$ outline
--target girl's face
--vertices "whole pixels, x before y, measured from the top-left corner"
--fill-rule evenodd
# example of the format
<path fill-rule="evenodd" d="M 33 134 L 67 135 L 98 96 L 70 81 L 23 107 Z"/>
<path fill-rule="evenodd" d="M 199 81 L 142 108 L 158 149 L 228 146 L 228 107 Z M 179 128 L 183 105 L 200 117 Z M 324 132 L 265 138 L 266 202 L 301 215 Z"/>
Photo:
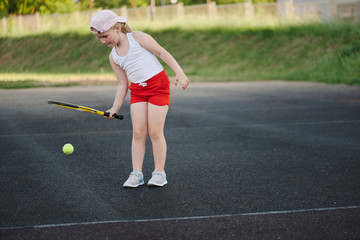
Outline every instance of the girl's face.
<path fill-rule="evenodd" d="M 96 34 L 96 35 L 101 42 L 111 48 L 115 47 L 118 44 L 119 40 L 119 34 L 117 30 L 117 28 L 111 28 L 111 29 L 101 34 Z"/>

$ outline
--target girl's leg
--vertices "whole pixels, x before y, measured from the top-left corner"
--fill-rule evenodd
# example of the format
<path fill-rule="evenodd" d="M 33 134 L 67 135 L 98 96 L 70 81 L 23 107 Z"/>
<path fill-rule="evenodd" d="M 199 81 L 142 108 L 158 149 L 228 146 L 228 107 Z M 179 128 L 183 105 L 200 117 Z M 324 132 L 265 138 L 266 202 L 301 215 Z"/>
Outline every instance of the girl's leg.
<path fill-rule="evenodd" d="M 165 164 L 166 158 L 167 147 L 166 142 L 164 135 L 164 126 L 167 113 L 169 108 L 167 105 L 163 106 L 159 106 L 148 103 L 148 130 L 152 143 L 153 151 L 155 166 L 155 170 L 160 171 L 164 171 Z"/>
<path fill-rule="evenodd" d="M 147 124 L 148 120 L 147 121 L 148 109 L 148 102 L 140 102 L 138 103 L 134 103 L 130 105 L 132 124 L 133 128 L 132 147 L 132 159 L 133 171 L 142 171 L 142 167 L 144 159 L 145 151 L 145 145 L 148 132 Z"/>

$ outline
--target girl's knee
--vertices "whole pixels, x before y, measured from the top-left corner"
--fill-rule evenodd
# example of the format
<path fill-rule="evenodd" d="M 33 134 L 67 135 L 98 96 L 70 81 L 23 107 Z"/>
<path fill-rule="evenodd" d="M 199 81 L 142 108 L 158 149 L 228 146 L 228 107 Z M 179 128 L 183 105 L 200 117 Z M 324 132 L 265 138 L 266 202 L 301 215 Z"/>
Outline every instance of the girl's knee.
<path fill-rule="evenodd" d="M 138 129 L 133 129 L 133 138 L 136 139 L 143 139 L 147 137 L 147 129 L 140 128 Z"/>
<path fill-rule="evenodd" d="M 151 139 L 152 140 L 156 140 L 164 138 L 163 130 L 161 128 L 160 130 L 156 129 L 157 130 L 149 130 L 149 135 Z"/>

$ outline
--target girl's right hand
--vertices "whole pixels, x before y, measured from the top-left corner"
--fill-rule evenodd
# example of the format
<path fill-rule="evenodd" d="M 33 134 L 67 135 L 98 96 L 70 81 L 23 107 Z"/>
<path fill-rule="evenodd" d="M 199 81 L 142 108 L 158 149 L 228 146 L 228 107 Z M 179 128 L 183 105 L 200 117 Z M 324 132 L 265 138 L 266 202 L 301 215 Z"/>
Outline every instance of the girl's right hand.
<path fill-rule="evenodd" d="M 117 111 L 119 110 L 116 110 L 113 108 L 110 109 L 105 112 L 109 112 L 109 117 L 105 116 L 104 117 L 108 119 L 114 119 L 113 115 L 119 112 Z"/>

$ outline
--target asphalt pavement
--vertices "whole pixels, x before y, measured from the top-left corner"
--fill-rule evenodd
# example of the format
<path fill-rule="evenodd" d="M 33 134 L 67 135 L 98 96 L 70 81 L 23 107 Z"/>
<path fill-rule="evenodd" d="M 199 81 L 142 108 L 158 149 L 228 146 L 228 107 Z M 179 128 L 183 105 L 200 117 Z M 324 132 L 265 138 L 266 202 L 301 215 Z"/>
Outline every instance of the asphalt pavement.
<path fill-rule="evenodd" d="M 134 189 L 123 189 L 122 185 L 131 171 L 131 138 L 132 134 L 128 96 L 120 112 L 125 120 L 108 120 L 98 115 L 47 105 L 47 100 L 59 100 L 105 110 L 111 107 L 115 92 L 115 86 L 100 86 L 60 88 L 43 88 L 12 90 L 0 90 L 0 239 L 120 239 L 130 239 L 145 236 L 149 239 L 276 239 L 324 239 L 360 239 L 360 87 L 299 82 L 265 81 L 267 82 L 194 83 L 185 91 L 172 86 L 172 100 L 165 127 L 168 150 L 166 169 L 169 184 L 161 188 L 151 188 L 144 186 Z M 148 139 L 143 171 L 146 182 L 150 177 L 153 167 L 151 143 Z M 62 146 L 66 143 L 74 144 L 75 150 L 72 155 L 62 154 Z"/>

